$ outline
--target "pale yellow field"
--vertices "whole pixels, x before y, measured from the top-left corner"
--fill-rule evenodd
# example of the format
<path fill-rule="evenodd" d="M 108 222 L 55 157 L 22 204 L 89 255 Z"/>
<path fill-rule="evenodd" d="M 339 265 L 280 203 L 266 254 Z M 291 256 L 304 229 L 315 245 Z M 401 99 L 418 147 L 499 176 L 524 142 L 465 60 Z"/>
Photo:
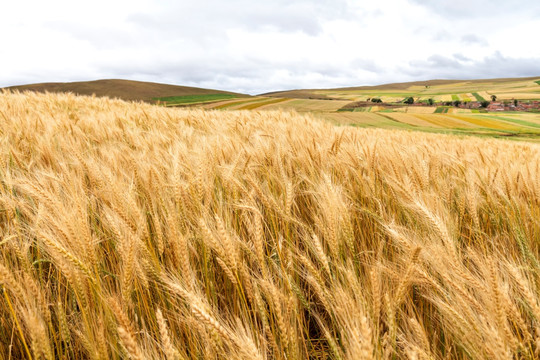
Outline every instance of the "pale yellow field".
<path fill-rule="evenodd" d="M 433 113 L 436 109 L 438 107 L 418 106 L 412 106 L 411 107 L 407 107 L 403 108 L 405 109 L 407 113 L 418 114 L 429 114 Z"/>
<path fill-rule="evenodd" d="M 540 99 L 540 93 L 533 93 L 509 92 L 506 92 L 502 93 L 498 93 L 497 96 L 498 99 Z"/>
<path fill-rule="evenodd" d="M 491 94 L 490 94 L 486 91 L 478 91 L 478 94 L 488 101 L 491 100 Z"/>
<path fill-rule="evenodd" d="M 452 96 L 450 95 L 439 95 L 434 98 L 438 101 L 452 101 Z"/>
<path fill-rule="evenodd" d="M 501 117 L 520 121 L 524 121 L 530 123 L 538 125 L 540 125 L 540 115 L 536 113 L 506 113 L 501 116 Z M 489 116 L 492 114 L 487 114 L 485 115 Z"/>
<path fill-rule="evenodd" d="M 253 106 L 255 107 L 259 106 L 257 104 L 269 101 L 269 98 L 265 97 L 256 97 L 248 100 L 239 101 L 234 103 L 230 103 L 226 105 L 226 109 L 229 110 L 235 110 L 244 109 L 244 108 Z M 219 109 L 219 107 L 213 107 L 211 108 L 218 109 Z M 228 106 L 231 105 L 233 106 Z"/>
<path fill-rule="evenodd" d="M 366 101 L 369 96 L 360 94 L 357 94 L 353 92 L 343 92 L 323 91 L 319 91 L 314 93 L 324 95 L 334 98 L 338 98 L 346 100 L 349 100 L 350 102 L 357 101 Z"/>
<path fill-rule="evenodd" d="M 359 125 L 373 127 L 380 127 L 382 128 L 396 126 L 385 117 L 377 113 L 365 112 L 340 112 L 338 113 L 323 113 L 317 114 L 318 118 L 326 120 L 335 125 Z"/>
<path fill-rule="evenodd" d="M 253 97 L 251 98 L 242 98 L 223 101 L 219 102 L 215 102 L 210 104 L 204 104 L 197 106 L 206 109 L 227 109 L 231 110 L 240 107 L 244 105 L 261 101 L 269 98 L 265 97 Z"/>
<path fill-rule="evenodd" d="M 329 100 L 303 99 L 297 99 L 277 104 L 267 107 L 267 109 L 274 109 L 294 110 L 300 112 L 310 112 L 331 111 L 335 111 L 340 108 L 349 103 L 349 101 Z"/>
<path fill-rule="evenodd" d="M 473 117 L 469 118 L 462 116 L 450 114 L 431 114 L 429 115 L 419 115 L 420 118 L 431 123 L 431 124 L 439 126 L 450 129 L 455 128 L 476 128 L 480 126 L 475 122 Z M 472 119 L 472 122 L 468 121 Z"/>
<path fill-rule="evenodd" d="M 467 109 L 455 108 L 456 109 L 451 109 L 452 111 L 450 112 L 449 110 L 449 113 L 458 114 L 470 114 L 472 112 L 471 109 Z"/>
<path fill-rule="evenodd" d="M 449 129 L 458 128 L 476 128 L 479 126 L 477 125 L 457 116 L 448 114 L 411 114 L 393 113 L 384 114 L 398 121 L 416 126 L 421 126 L 433 128 L 445 128 Z"/>
<path fill-rule="evenodd" d="M 516 130 L 516 131 L 520 129 L 520 127 L 509 122 L 507 122 L 501 119 L 492 119 L 481 116 L 453 115 L 453 118 L 461 120 L 475 125 L 481 127 L 493 129 L 508 130 Z"/>
<path fill-rule="evenodd" d="M 296 101 L 296 99 L 284 99 L 284 101 L 280 101 L 276 103 L 272 103 L 264 105 L 258 107 L 257 110 L 276 110 L 281 108 L 288 103 L 294 101 Z"/>
<path fill-rule="evenodd" d="M 416 114 L 410 113 L 399 113 L 395 112 L 397 113 L 385 113 L 384 115 L 393 119 L 397 121 L 415 126 L 426 127 L 434 127 L 439 128 L 443 126 L 441 126 L 435 125 L 428 121 L 426 121 L 421 118 Z"/>

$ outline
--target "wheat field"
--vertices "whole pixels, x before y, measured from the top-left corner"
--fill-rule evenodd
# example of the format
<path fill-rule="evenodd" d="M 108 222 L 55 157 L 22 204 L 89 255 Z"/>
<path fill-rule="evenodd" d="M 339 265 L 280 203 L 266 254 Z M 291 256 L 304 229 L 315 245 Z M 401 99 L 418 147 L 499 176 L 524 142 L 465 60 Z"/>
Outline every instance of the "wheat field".
<path fill-rule="evenodd" d="M 335 127 L 306 115 L 287 112 L 215 111 L 168 109 L 151 105 L 64 94 L 1 93 L 0 102 L 0 359 L 535 359 L 540 355 L 540 145 L 392 130 Z"/>

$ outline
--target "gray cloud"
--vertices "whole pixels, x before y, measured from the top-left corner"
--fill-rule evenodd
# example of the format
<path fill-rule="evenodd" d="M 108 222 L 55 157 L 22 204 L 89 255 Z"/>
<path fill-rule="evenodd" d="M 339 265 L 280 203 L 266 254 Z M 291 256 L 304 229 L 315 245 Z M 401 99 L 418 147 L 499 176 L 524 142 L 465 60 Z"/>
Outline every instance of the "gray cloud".
<path fill-rule="evenodd" d="M 488 17 L 496 15 L 503 15 L 510 19 L 517 16 L 520 17 L 526 16 L 533 17 L 540 11 L 540 3 L 528 0 L 515 0 L 511 1 L 503 0 L 439 0 L 435 1 L 415 0 L 411 0 L 412 2 L 422 6 L 440 15 L 463 19 L 466 18 L 477 18 Z"/>
<path fill-rule="evenodd" d="M 8 2 L 0 14 L 0 32 L 7 34 L 0 49 L 0 86 L 47 81 L 73 81 L 103 78 L 125 78 L 213 88 L 252 93 L 291 88 L 318 88 L 350 86 L 432 78 L 459 78 L 521 76 L 539 76 L 540 51 L 526 39 L 540 32 L 539 24 L 534 16 L 540 14 L 540 3 L 527 1 L 445 0 L 427 2 L 418 0 L 385 0 L 378 2 L 343 0 L 270 0 L 258 2 L 251 0 L 201 0 L 161 0 L 157 2 L 118 0 L 108 5 L 108 0 L 94 0 L 99 4 L 86 6 L 84 12 L 66 0 L 53 0 L 45 5 L 35 0 L 29 0 L 23 5 L 18 2 Z"/>
<path fill-rule="evenodd" d="M 271 29 L 282 32 L 291 32 L 300 31 L 313 36 L 319 34 L 322 29 L 320 23 L 326 19 L 342 18 L 347 16 L 348 3 L 344 0 L 331 1 L 325 0 L 314 1 L 302 0 L 292 2 L 281 0 L 258 2 L 247 0 L 233 0 L 225 3 L 220 0 L 206 0 L 203 5 L 196 2 L 188 2 L 166 1 L 158 3 L 152 13 L 137 13 L 129 16 L 128 21 L 151 31 L 170 31 L 170 37 L 186 35 L 193 37 L 207 36 L 218 37 L 227 29 L 236 28 L 252 30 Z"/>
<path fill-rule="evenodd" d="M 461 37 L 461 41 L 466 44 L 470 44 L 483 46 L 488 45 L 488 42 L 486 40 L 481 38 L 476 35 L 472 34 L 467 34 Z"/>
<path fill-rule="evenodd" d="M 457 53 L 453 54 L 453 57 L 459 61 L 466 62 L 472 61 L 473 60 L 468 57 L 467 57 L 460 53 Z"/>
<path fill-rule="evenodd" d="M 379 65 L 374 61 L 370 59 L 356 59 L 351 62 L 351 67 L 357 70 L 361 70 L 368 71 L 368 72 L 381 74 L 381 73 L 385 72 L 385 69 Z"/>
<path fill-rule="evenodd" d="M 364 71 L 380 74 L 384 71 L 371 60 L 356 59 L 345 66 L 331 63 L 319 63 L 315 61 L 307 61 L 293 60 L 281 63 L 275 61 L 254 56 L 249 58 L 239 59 L 233 62 L 202 62 L 194 60 L 163 60 L 150 66 L 146 63 L 135 61 L 125 65 L 112 65 L 106 62 L 99 64 L 98 71 L 112 74 L 116 77 L 159 81 L 183 85 L 216 88 L 254 94 L 290 88 L 312 88 L 317 84 L 323 83 L 325 87 L 339 86 L 348 81 L 361 81 L 357 74 Z"/>
<path fill-rule="evenodd" d="M 61 33 L 68 34 L 73 38 L 81 40 L 90 44 L 97 49 L 113 49 L 134 47 L 138 46 L 145 41 L 148 37 L 144 32 L 135 34 L 129 29 L 108 25 L 97 26 L 90 24 L 81 23 L 73 21 L 57 21 L 53 22 L 49 21 L 44 23 L 47 28 Z"/>
<path fill-rule="evenodd" d="M 442 30 L 437 32 L 432 36 L 432 40 L 437 41 L 446 41 L 452 38 L 453 36 L 452 34 L 445 30 Z"/>
<path fill-rule="evenodd" d="M 399 70 L 411 77 L 429 79 L 435 78 L 452 79 L 496 78 L 499 77 L 522 77 L 540 75 L 540 58 L 515 58 L 503 56 L 499 51 L 479 61 L 473 61 L 469 63 L 464 63 L 453 58 L 438 55 L 434 55 L 425 60 L 411 61 L 408 66 Z"/>

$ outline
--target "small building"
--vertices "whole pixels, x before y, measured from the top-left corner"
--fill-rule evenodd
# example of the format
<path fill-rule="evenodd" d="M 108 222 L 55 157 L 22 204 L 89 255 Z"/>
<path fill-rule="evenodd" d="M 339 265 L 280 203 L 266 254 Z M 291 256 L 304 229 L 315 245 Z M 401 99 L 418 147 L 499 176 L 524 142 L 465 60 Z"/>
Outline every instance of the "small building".
<path fill-rule="evenodd" d="M 504 104 L 500 102 L 492 102 L 487 106 L 487 110 L 490 111 L 504 111 L 505 109 Z"/>

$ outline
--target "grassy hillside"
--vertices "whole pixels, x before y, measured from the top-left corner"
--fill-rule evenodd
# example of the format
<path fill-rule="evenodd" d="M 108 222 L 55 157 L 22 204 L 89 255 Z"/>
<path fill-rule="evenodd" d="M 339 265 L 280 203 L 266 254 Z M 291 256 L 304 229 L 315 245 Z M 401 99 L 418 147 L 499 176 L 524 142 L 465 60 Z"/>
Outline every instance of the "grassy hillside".
<path fill-rule="evenodd" d="M 6 89 L 22 91 L 49 92 L 53 93 L 66 92 L 82 95 L 95 95 L 101 97 L 117 98 L 129 101 L 154 101 L 159 98 L 192 96 L 225 95 L 225 98 L 233 96 L 237 97 L 246 95 L 217 90 L 156 83 L 114 79 L 102 80 L 80 82 L 58 83 L 46 83 L 25 85 L 9 87 Z"/>
<path fill-rule="evenodd" d="M 208 111 L 197 109 L 176 109 L 65 94 L 5 94 L 0 94 L 0 348 L 0 358 L 91 359 L 484 359 L 537 359 L 540 352 L 540 166 L 540 145 L 392 130 L 337 127 L 309 116 L 279 111 Z"/>

